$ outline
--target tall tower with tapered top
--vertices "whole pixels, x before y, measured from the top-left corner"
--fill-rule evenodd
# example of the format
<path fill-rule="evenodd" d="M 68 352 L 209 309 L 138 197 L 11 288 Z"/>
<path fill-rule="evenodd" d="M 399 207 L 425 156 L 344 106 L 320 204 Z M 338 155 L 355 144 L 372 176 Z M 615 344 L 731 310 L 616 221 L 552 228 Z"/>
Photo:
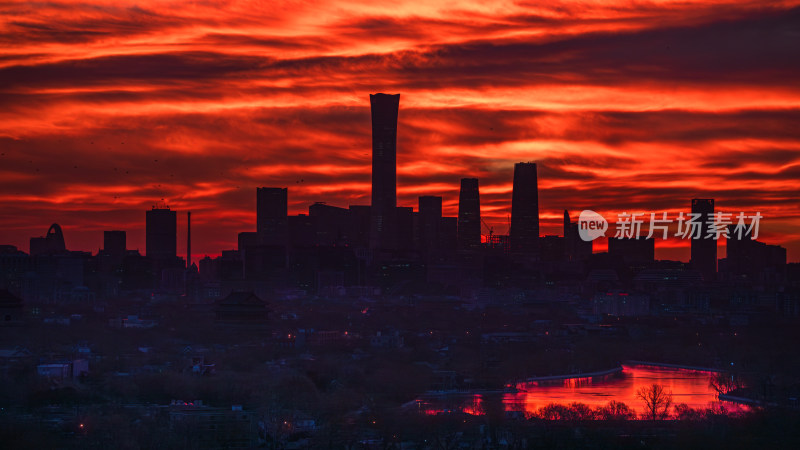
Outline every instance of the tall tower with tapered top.
<path fill-rule="evenodd" d="M 511 223 L 509 232 L 512 251 L 516 253 L 530 256 L 538 253 L 539 245 L 539 214 L 537 168 L 536 163 L 528 162 L 515 163 L 513 182 Z"/>
<path fill-rule="evenodd" d="M 370 249 L 375 250 L 390 250 L 396 248 L 396 156 L 397 124 L 400 94 L 392 95 L 379 93 L 370 95 L 372 126 L 372 195 L 370 215 Z"/>

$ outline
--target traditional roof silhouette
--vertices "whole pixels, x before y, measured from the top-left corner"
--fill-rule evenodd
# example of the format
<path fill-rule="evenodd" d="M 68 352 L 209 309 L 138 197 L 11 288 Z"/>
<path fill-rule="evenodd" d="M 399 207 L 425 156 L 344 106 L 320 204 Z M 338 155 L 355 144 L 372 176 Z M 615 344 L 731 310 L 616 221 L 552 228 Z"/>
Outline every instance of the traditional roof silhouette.
<path fill-rule="evenodd" d="M 215 308 L 216 322 L 220 324 L 235 325 L 252 325 L 261 326 L 265 325 L 268 317 L 269 310 L 266 303 L 252 292 L 233 292 L 226 297 L 218 301 Z"/>
<path fill-rule="evenodd" d="M 233 292 L 226 297 L 218 302 L 218 306 L 262 306 L 266 308 L 267 304 L 266 302 L 262 300 L 252 292 Z"/>

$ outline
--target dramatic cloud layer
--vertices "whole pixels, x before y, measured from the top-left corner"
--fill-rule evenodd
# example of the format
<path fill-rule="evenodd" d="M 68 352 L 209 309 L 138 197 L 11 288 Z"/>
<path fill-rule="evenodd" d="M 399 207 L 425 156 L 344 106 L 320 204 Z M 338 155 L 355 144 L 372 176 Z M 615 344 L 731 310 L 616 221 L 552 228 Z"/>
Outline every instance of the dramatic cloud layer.
<path fill-rule="evenodd" d="M 179 2 L 86 1 L 0 2 L 0 241 L 26 249 L 29 236 L 44 234 L 51 222 L 61 223 L 71 249 L 98 250 L 104 229 L 127 229 L 130 248 L 144 248 L 144 211 L 158 202 L 193 214 L 196 255 L 213 254 L 235 246 L 237 232 L 255 229 L 255 187 L 289 186 L 291 213 L 303 213 L 315 200 L 341 206 L 370 203 L 370 122 L 368 93 L 401 93 L 398 152 L 398 204 L 415 207 L 418 195 L 443 195 L 446 214 L 456 214 L 459 178 L 480 177 L 482 212 L 497 234 L 507 231 L 513 162 L 539 162 L 542 233 L 559 234 L 562 210 L 595 209 L 610 218 L 621 212 L 688 211 L 691 197 L 715 197 L 718 210 L 763 213 L 762 240 L 788 247 L 790 261 L 800 260 L 800 57 L 800 1 L 654 1 L 444 2 L 413 3 L 352 1 L 304 2 L 211 1 Z M 686 242 L 658 242 L 658 257 L 688 259 Z"/>

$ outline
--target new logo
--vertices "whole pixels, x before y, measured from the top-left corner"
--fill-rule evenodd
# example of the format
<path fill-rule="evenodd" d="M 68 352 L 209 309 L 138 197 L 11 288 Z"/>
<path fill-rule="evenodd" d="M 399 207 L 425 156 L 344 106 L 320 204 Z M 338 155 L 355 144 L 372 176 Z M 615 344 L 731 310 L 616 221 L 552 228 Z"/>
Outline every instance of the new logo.
<path fill-rule="evenodd" d="M 597 238 L 605 235 L 608 228 L 608 222 L 599 214 L 591 210 L 583 210 L 580 214 L 578 224 L 579 235 L 583 241 L 592 241 Z"/>

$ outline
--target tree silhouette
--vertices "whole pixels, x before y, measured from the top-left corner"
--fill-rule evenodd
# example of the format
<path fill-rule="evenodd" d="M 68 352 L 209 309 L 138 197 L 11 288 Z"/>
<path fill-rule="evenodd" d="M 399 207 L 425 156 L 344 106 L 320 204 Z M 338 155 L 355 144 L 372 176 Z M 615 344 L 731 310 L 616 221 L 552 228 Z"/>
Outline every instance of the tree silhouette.
<path fill-rule="evenodd" d="M 670 408 L 672 404 L 672 392 L 666 392 L 663 386 L 658 384 L 651 385 L 642 387 L 637 390 L 636 397 L 644 402 L 645 408 L 644 418 L 652 420 L 664 419 L 668 417 Z"/>
<path fill-rule="evenodd" d="M 740 378 L 735 373 L 717 372 L 712 375 L 709 381 L 709 386 L 715 390 L 719 394 L 726 394 L 742 387 Z"/>
<path fill-rule="evenodd" d="M 603 406 L 597 408 L 595 415 L 599 420 L 627 420 L 635 418 L 635 411 L 629 407 L 624 403 L 613 400 Z"/>
<path fill-rule="evenodd" d="M 685 403 L 679 403 L 674 406 L 675 416 L 678 420 L 689 421 L 699 421 L 704 419 L 705 415 L 703 410 L 695 409 L 691 408 Z"/>
<path fill-rule="evenodd" d="M 585 403 L 574 402 L 566 405 L 555 403 L 551 403 L 540 408 L 537 413 L 537 416 L 545 420 L 566 421 L 576 421 L 593 420 L 595 417 L 595 411 Z"/>

